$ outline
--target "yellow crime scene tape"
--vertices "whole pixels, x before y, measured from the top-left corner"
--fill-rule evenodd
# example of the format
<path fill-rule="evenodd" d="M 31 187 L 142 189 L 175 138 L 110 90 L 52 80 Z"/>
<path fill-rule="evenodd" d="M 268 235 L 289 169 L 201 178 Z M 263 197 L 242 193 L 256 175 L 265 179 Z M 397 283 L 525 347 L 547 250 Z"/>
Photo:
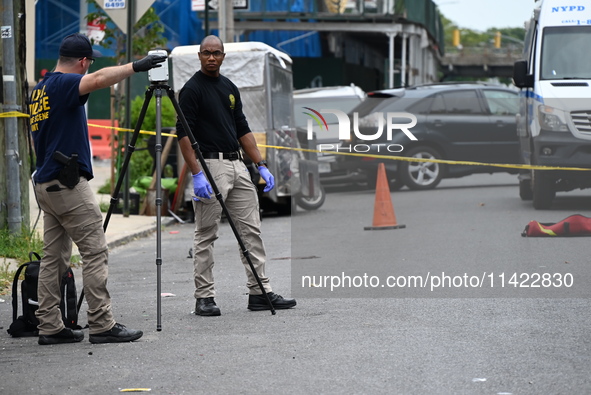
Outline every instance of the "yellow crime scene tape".
<path fill-rule="evenodd" d="M 378 155 L 358 153 L 354 153 L 331 151 L 321 151 L 309 149 L 287 147 L 262 145 L 268 148 L 295 150 L 305 152 L 327 153 L 339 155 L 366 157 L 378 159 L 397 160 L 411 162 L 420 162 L 439 163 L 457 165 L 466 165 L 489 166 L 508 168 L 523 169 L 546 170 L 562 170 L 585 171 L 591 171 L 591 168 L 561 167 L 543 166 L 531 165 L 487 163 L 468 161 L 457 161 L 438 159 L 419 158 L 398 156 Z"/>
<path fill-rule="evenodd" d="M 123 128 L 112 126 L 99 125 L 95 124 L 88 123 L 88 126 L 97 127 L 95 128 L 114 129 L 112 130 L 127 132 L 132 133 L 136 130 L 133 129 Z M 155 135 L 156 133 L 157 132 L 153 131 L 140 130 L 140 133 L 143 134 Z M 176 137 L 176 134 L 165 133 L 161 133 L 162 136 Z"/>
<path fill-rule="evenodd" d="M 4 112 L 0 113 L 0 118 L 12 118 L 17 117 L 28 118 L 31 116 L 28 114 L 16 111 L 10 111 L 8 112 Z"/>
<path fill-rule="evenodd" d="M 328 153 L 338 155 L 365 157 L 387 160 L 395 160 L 411 162 L 419 162 L 438 163 L 456 165 L 462 165 L 485 166 L 506 168 L 536 170 L 558 170 L 581 171 L 591 171 L 591 168 L 565 167 L 545 166 L 518 164 L 510 164 L 488 163 L 469 161 L 457 161 L 438 159 L 432 159 L 398 156 L 380 155 L 331 151 L 321 151 L 309 149 L 259 144 L 261 147 L 305 152 L 320 153 Z M 117 131 L 130 132 L 134 132 L 134 129 L 130 129 L 111 126 L 98 125 L 89 123 L 88 126 L 100 128 L 112 129 Z M 15 111 L 0 113 L 0 118 L 15 117 L 29 117 L 29 115 Z M 156 135 L 155 131 L 140 130 L 140 133 L 145 134 Z M 176 137 L 176 134 L 165 133 L 161 133 L 162 136 Z"/>
<path fill-rule="evenodd" d="M 583 171 L 591 171 L 591 168 L 563 167 L 542 166 L 519 164 L 509 164 L 487 163 L 468 161 L 457 161 L 438 159 L 432 159 L 396 156 L 341 152 L 333 151 L 321 151 L 310 149 L 299 148 L 258 144 L 261 147 L 305 152 L 320 153 L 327 153 L 339 155 L 365 157 L 388 160 L 395 160 L 411 162 L 423 162 L 438 163 L 456 165 L 464 165 L 487 166 L 518 169 L 545 170 L 560 170 Z M 133 129 L 129 129 L 92 124 L 88 124 L 89 126 L 112 129 L 128 132 L 133 132 Z M 140 130 L 140 133 L 155 135 L 156 132 Z M 164 136 L 176 137 L 176 134 L 160 133 Z"/>

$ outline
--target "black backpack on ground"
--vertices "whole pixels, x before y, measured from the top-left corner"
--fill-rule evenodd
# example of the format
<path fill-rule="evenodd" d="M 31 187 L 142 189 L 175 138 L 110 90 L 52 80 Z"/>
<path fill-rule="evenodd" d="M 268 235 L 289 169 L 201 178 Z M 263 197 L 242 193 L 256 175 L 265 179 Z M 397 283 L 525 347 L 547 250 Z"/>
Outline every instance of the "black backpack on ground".
<path fill-rule="evenodd" d="M 12 337 L 19 337 L 38 336 L 38 331 L 37 327 L 39 322 L 34 312 L 38 309 L 38 301 L 37 290 L 41 256 L 34 252 L 29 252 L 30 261 L 21 265 L 16 272 L 13 280 L 12 293 L 13 322 L 7 331 Z M 73 270 L 69 268 L 64 274 L 61 281 L 61 294 L 60 309 L 62 314 L 62 318 L 65 326 L 72 329 L 81 329 L 77 322 L 78 320 L 78 308 L 76 302 L 77 295 Z M 24 269 L 24 279 L 21 284 L 21 294 L 23 314 L 17 318 L 18 312 L 18 282 L 20 274 Z M 37 260 L 32 260 L 34 255 Z"/>

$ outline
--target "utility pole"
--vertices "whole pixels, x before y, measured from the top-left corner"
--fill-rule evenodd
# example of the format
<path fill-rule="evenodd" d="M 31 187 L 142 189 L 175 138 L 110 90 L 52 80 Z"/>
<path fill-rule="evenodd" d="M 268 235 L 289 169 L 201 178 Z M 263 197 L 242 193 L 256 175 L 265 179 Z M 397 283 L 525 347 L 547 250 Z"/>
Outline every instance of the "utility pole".
<path fill-rule="evenodd" d="M 208 36 L 209 34 L 209 0 L 205 0 L 204 15 L 204 36 Z"/>
<path fill-rule="evenodd" d="M 4 131 L 5 135 L 4 148 L 6 171 L 5 178 L 6 202 L 1 202 L 4 207 L 0 207 L 0 210 L 6 207 L 8 228 L 11 234 L 17 234 L 21 232 L 23 220 L 21 206 L 20 168 L 22 164 L 22 159 L 19 154 L 19 137 L 17 116 L 4 116 Z M 14 17 L 13 0 L 3 0 L 1 35 L 2 45 L 2 71 L 3 93 L 2 113 L 17 112 L 22 112 L 22 108 L 17 102 L 17 72 L 15 50 L 15 43 L 17 31 Z M 19 13 L 19 17 L 24 16 Z"/>
<path fill-rule="evenodd" d="M 233 4 L 233 0 L 220 0 L 218 3 L 219 34 L 220 39 L 225 43 L 234 42 L 234 19 Z"/>
<path fill-rule="evenodd" d="M 220 0 L 218 3 L 218 11 L 219 29 L 218 27 L 219 33 L 219 38 L 223 41 L 221 42 L 226 42 L 227 24 L 227 4 L 226 0 Z"/>
<path fill-rule="evenodd" d="M 234 9 L 233 0 L 225 0 L 226 2 L 226 19 L 227 17 L 226 26 L 227 31 L 226 38 L 226 42 L 234 42 L 235 40 L 234 21 Z"/>

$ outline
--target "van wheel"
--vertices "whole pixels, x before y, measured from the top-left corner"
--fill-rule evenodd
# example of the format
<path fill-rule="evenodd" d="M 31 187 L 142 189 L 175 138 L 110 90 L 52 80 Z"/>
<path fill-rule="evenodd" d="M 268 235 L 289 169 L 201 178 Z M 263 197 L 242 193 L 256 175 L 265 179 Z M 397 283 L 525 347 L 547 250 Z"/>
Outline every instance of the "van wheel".
<path fill-rule="evenodd" d="M 308 197 L 298 196 L 296 198 L 297 205 L 306 210 L 315 210 L 321 207 L 325 201 L 326 195 L 324 188 L 320 186 L 317 196 L 312 197 Z"/>
<path fill-rule="evenodd" d="M 533 193 L 531 185 L 531 180 L 527 179 L 529 180 L 519 180 L 519 193 L 521 200 L 526 201 L 531 201 L 533 197 Z"/>
<path fill-rule="evenodd" d="M 548 176 L 543 174 L 543 171 L 537 170 L 533 170 L 533 194 L 532 198 L 533 202 L 533 207 L 538 210 L 547 209 L 551 207 L 556 193 L 553 180 Z"/>
<path fill-rule="evenodd" d="M 435 188 L 442 180 L 446 165 L 433 162 L 413 162 L 403 161 L 400 165 L 400 176 L 401 180 L 409 189 L 416 190 L 426 190 Z M 441 155 L 434 148 L 426 147 L 416 147 L 409 150 L 407 156 L 424 159 L 440 159 Z"/>

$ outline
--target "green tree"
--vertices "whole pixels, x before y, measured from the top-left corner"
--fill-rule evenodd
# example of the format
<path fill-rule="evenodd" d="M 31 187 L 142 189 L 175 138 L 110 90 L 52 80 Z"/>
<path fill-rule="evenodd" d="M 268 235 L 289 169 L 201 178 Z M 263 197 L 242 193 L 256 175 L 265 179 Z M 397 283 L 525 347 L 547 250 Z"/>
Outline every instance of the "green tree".
<path fill-rule="evenodd" d="M 526 30 L 523 28 L 515 27 L 517 28 L 506 28 L 496 29 L 492 28 L 487 30 L 486 32 L 489 36 L 493 36 L 497 31 L 501 33 L 501 48 L 507 48 L 514 47 L 519 50 L 522 50 L 523 46 L 523 42 L 525 38 Z"/>
<path fill-rule="evenodd" d="M 132 54 L 131 59 L 137 59 L 143 57 L 149 51 L 158 48 L 164 48 L 167 42 L 166 38 L 162 35 L 164 28 L 153 7 L 150 7 L 133 27 Z M 95 0 L 86 0 L 88 4 L 94 5 L 97 11 L 89 13 L 86 17 L 88 23 L 100 19 L 106 26 L 103 39 L 97 44 L 104 48 L 113 49 L 116 55 L 115 64 L 123 64 L 127 63 L 126 36 L 118 27 L 110 27 L 115 25 L 109 16 L 100 8 Z M 146 140 L 139 138 L 136 146 L 137 150 L 131 158 L 130 168 L 132 172 L 130 176 L 130 186 L 135 178 L 145 175 L 152 175 L 148 173 L 144 174 L 137 174 L 139 170 L 146 168 L 145 164 L 148 159 L 145 154 L 140 154 L 142 148 L 147 147 Z M 125 99 L 124 95 L 125 89 L 115 89 L 114 99 L 115 117 L 119 121 L 119 125 L 125 125 Z M 124 132 L 120 132 L 118 140 L 124 142 Z M 119 144 L 119 151 L 117 156 L 120 157 L 124 144 Z M 141 128 L 149 131 L 146 121 Z M 134 125 L 132 116 L 129 124 Z M 131 79 L 127 79 L 124 83 L 129 83 Z"/>
<path fill-rule="evenodd" d="M 461 27 L 456 24 L 442 15 L 441 17 L 444 28 L 445 46 L 448 52 L 456 52 L 461 50 L 453 46 L 453 33 L 456 29 L 460 30 L 461 44 L 461 48 L 482 49 L 493 48 L 492 41 L 497 31 L 501 33 L 501 48 L 519 47 L 518 50 L 521 50 L 519 41 L 523 41 L 525 37 L 525 29 L 520 27 L 508 28 L 489 28 L 484 33 Z"/>
<path fill-rule="evenodd" d="M 164 27 L 160 22 L 160 20 L 153 7 L 150 7 L 133 27 L 132 54 L 131 59 L 143 57 L 150 50 L 157 48 L 163 48 L 167 42 L 166 38 L 162 34 L 164 31 Z M 118 28 L 111 28 L 114 24 L 112 20 L 108 16 L 98 5 L 96 0 L 87 0 L 88 4 L 94 5 L 97 11 L 89 13 L 86 17 L 88 23 L 97 20 L 102 20 L 105 24 L 104 37 L 100 43 L 95 43 L 104 48 L 113 49 L 116 55 L 115 60 L 115 64 L 124 64 L 127 58 L 126 41 L 126 35 Z M 115 108 L 124 110 L 122 103 L 123 96 L 122 89 L 118 89 L 115 93 Z M 116 116 L 120 124 L 124 124 L 124 111 L 117 111 Z"/>
<path fill-rule="evenodd" d="M 489 28 L 484 32 L 480 32 L 460 27 L 456 24 L 442 15 L 441 18 L 444 30 L 444 47 L 448 54 L 468 53 L 477 54 L 496 51 L 502 51 L 521 52 L 523 48 L 523 41 L 526 33 L 525 29 L 520 27 L 508 28 Z M 455 29 L 460 31 L 460 46 L 457 47 L 453 45 L 453 37 Z M 501 49 L 494 48 L 494 38 L 498 31 L 501 33 Z M 454 81 L 472 81 L 478 79 L 471 77 L 455 77 Z M 500 82 L 506 84 L 510 84 L 511 80 L 507 78 L 499 78 Z"/>
<path fill-rule="evenodd" d="M 146 149 L 140 149 L 132 154 L 132 161 L 130 164 L 130 180 L 132 185 L 138 179 L 144 176 L 152 176 L 154 162 L 148 150 Z M 176 123 L 176 113 L 173 105 L 168 97 L 163 97 L 161 101 L 161 125 L 163 128 L 170 127 L 175 127 Z M 152 99 L 149 104 L 142 124 L 142 130 L 147 130 L 152 131 L 156 129 L 156 100 Z M 131 114 L 132 124 L 136 124 L 142 107 L 144 103 L 144 99 L 138 96 L 132 101 Z M 142 142 L 137 144 L 138 147 L 146 147 L 149 139 L 151 135 L 142 135 L 145 137 L 137 140 Z"/>

